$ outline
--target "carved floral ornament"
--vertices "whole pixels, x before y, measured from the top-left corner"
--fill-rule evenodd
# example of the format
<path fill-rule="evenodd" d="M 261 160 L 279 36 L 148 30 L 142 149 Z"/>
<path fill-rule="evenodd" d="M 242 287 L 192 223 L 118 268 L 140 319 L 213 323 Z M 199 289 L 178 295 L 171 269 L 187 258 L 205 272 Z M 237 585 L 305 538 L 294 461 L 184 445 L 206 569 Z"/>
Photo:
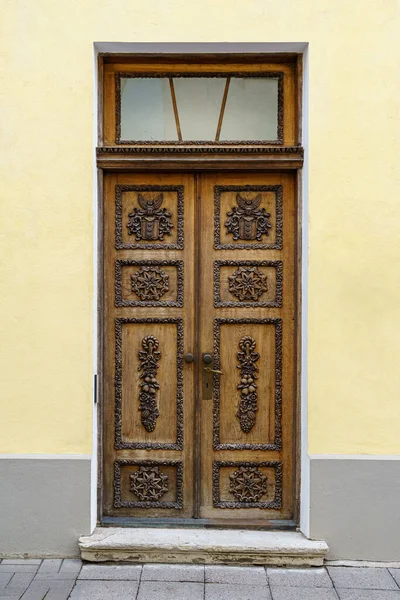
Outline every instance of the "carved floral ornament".
<path fill-rule="evenodd" d="M 156 395 L 157 391 L 160 387 L 156 377 L 161 353 L 158 351 L 159 343 L 158 339 L 153 336 L 145 336 L 142 341 L 142 346 L 143 350 L 139 350 L 139 359 L 140 363 L 137 370 L 141 372 L 140 376 L 139 407 L 141 414 L 141 421 L 146 431 L 150 432 L 154 431 L 159 412 Z"/>
<path fill-rule="evenodd" d="M 158 466 L 140 466 L 139 469 L 130 475 L 130 491 L 138 497 L 142 501 L 158 501 L 168 490 L 168 475 L 161 472 Z"/>
<path fill-rule="evenodd" d="M 138 203 L 141 208 L 134 207 L 132 212 L 128 214 L 129 220 L 127 224 L 129 235 L 134 235 L 137 241 L 144 240 L 163 240 L 165 235 L 171 235 L 171 231 L 173 224 L 171 219 L 172 215 L 166 208 L 161 208 L 165 196 L 161 192 L 157 195 L 152 193 L 138 193 Z"/>
<path fill-rule="evenodd" d="M 241 466 L 234 473 L 230 474 L 230 491 L 239 502 L 258 502 L 262 496 L 267 493 L 267 476 L 262 473 L 257 467 Z"/>
<path fill-rule="evenodd" d="M 131 289 L 142 301 L 151 300 L 159 300 L 169 288 L 169 277 L 164 271 L 157 267 L 141 267 L 138 271 L 131 276 Z"/>
<path fill-rule="evenodd" d="M 240 365 L 236 366 L 240 371 L 240 381 L 237 387 L 241 395 L 238 408 L 236 415 L 239 420 L 242 431 L 246 433 L 250 432 L 256 421 L 256 413 L 258 409 L 257 404 L 257 385 L 255 381 L 257 377 L 258 368 L 256 364 L 259 358 L 259 353 L 255 352 L 256 342 L 251 336 L 245 336 L 240 339 L 239 346 L 240 351 L 236 354 Z"/>
<path fill-rule="evenodd" d="M 241 301 L 250 300 L 258 300 L 268 288 L 267 281 L 267 276 L 256 267 L 241 267 L 228 277 L 229 281 L 229 292 L 235 296 Z"/>
<path fill-rule="evenodd" d="M 236 194 L 236 198 L 237 206 L 233 207 L 227 214 L 228 218 L 225 223 L 228 234 L 232 234 L 234 240 L 253 240 L 262 241 L 262 236 L 268 236 L 272 225 L 270 222 L 270 213 L 266 212 L 265 208 L 259 208 L 262 200 L 262 194 L 260 193 L 255 196 L 250 192 L 242 192 Z"/>

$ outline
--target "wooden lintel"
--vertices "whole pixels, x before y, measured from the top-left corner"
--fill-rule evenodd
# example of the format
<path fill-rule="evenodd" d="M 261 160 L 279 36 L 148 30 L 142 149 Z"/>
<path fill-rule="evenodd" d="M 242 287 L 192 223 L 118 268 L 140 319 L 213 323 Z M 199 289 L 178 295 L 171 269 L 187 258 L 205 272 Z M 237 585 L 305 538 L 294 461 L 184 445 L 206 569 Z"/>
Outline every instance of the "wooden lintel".
<path fill-rule="evenodd" d="M 97 167 L 107 171 L 163 169 L 168 170 L 207 170 L 222 169 L 233 170 L 237 169 L 250 170 L 269 170 L 273 169 L 286 170 L 295 170 L 301 168 L 303 164 L 303 149 L 299 147 L 256 147 L 232 148 L 198 147 L 193 148 L 171 147 L 117 147 L 101 147 L 97 149 Z"/>

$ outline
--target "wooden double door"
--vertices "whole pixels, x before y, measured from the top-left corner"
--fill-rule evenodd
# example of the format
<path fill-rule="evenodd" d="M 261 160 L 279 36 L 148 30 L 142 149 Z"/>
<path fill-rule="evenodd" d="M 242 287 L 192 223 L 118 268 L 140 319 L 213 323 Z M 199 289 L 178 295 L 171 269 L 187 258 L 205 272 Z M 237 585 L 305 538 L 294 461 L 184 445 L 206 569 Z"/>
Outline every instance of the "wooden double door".
<path fill-rule="evenodd" d="M 106 174 L 104 188 L 104 306 L 103 351 L 104 360 L 103 517 L 106 521 L 150 518 L 161 520 L 199 519 L 206 523 L 266 526 L 295 519 L 295 414 L 296 342 L 295 271 L 296 209 L 294 176 L 288 172 L 218 173 L 136 173 Z"/>

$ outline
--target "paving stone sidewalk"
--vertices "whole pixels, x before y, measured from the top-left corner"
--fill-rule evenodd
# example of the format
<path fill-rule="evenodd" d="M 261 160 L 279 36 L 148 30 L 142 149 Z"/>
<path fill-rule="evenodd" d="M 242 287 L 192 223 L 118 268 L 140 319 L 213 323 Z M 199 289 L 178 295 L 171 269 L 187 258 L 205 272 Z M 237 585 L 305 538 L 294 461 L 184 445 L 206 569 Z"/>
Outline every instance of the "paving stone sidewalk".
<path fill-rule="evenodd" d="M 89 564 L 73 559 L 18 559 L 3 559 L 0 564 L 0 600 L 220 600 L 400 600 L 400 568 L 350 567 L 329 566 L 325 568 L 296 569 L 255 567 L 147 564 L 143 565 Z"/>

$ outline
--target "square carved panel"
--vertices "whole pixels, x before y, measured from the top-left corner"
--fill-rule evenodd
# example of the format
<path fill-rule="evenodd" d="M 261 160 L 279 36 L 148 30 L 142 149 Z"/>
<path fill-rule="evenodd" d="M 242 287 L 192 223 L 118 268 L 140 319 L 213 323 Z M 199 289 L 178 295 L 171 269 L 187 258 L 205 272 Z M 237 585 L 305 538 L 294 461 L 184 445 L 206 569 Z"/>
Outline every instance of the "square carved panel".
<path fill-rule="evenodd" d="M 232 185 L 228 186 L 216 185 L 214 189 L 214 249 L 282 249 L 283 245 L 283 189 L 281 185 L 253 185 L 242 186 Z"/>
<path fill-rule="evenodd" d="M 227 461 L 214 461 L 213 466 L 213 507 L 218 508 L 241 508 L 282 509 L 282 463 L 278 461 L 248 462 Z"/>
<path fill-rule="evenodd" d="M 282 307 L 283 261 L 239 261 L 229 260 L 221 261 L 214 261 L 214 307 Z"/>
<path fill-rule="evenodd" d="M 183 249 L 184 243 L 184 186 L 158 185 L 115 185 L 116 228 L 116 249 Z"/>
<path fill-rule="evenodd" d="M 137 460 L 121 459 L 114 462 L 114 508 L 160 508 L 183 509 L 183 463 L 178 460 Z"/>
<path fill-rule="evenodd" d="M 213 450 L 281 450 L 282 446 L 282 319 L 218 318 L 214 320 L 214 369 L 233 375 L 225 377 L 215 375 L 213 379 L 214 400 L 213 415 Z"/>
<path fill-rule="evenodd" d="M 128 306 L 133 307 L 148 306 L 183 307 L 184 299 L 184 268 L 183 261 L 158 260 L 147 261 L 117 260 L 115 264 L 115 306 L 119 307 Z"/>

